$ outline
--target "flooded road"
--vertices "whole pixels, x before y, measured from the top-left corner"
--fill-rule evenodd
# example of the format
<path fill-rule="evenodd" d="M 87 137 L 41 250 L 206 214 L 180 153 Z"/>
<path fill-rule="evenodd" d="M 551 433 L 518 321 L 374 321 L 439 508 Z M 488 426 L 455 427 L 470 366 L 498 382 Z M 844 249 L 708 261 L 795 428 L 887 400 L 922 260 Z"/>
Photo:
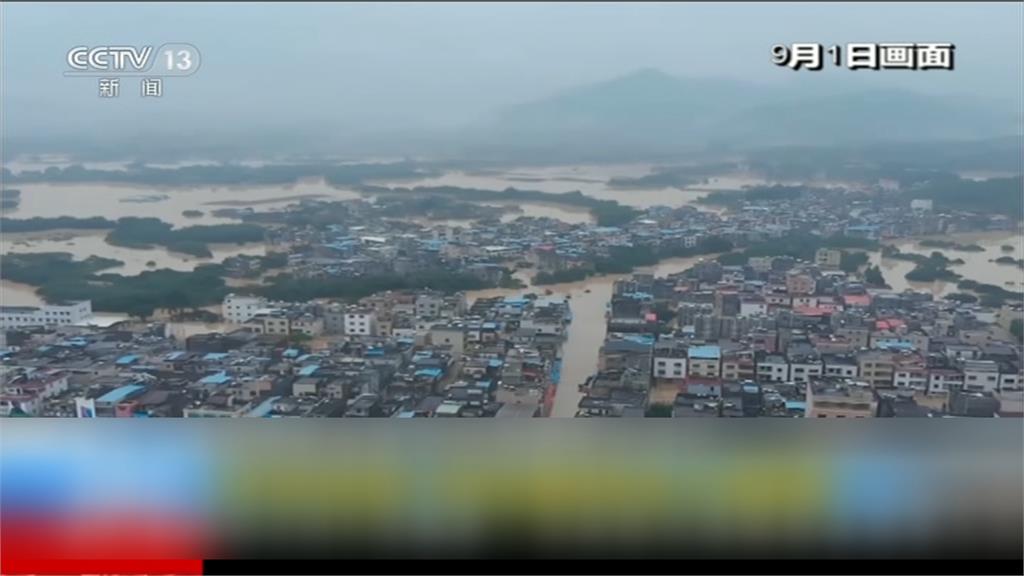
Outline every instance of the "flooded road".
<path fill-rule="evenodd" d="M 571 297 L 570 304 L 573 320 L 568 329 L 568 336 L 562 347 L 562 359 L 561 378 L 557 391 L 551 417 L 574 417 L 581 394 L 577 387 L 597 370 L 599 349 L 603 343 L 606 332 L 605 314 L 612 295 L 613 285 L 616 280 L 629 277 L 633 274 L 594 277 L 577 282 L 528 287 L 523 289 L 492 289 L 468 292 L 467 297 L 470 303 L 479 298 L 518 295 L 533 291 L 541 296 L 548 289 L 555 295 Z M 633 273 L 651 273 L 662 276 L 683 271 L 691 267 L 703 259 L 713 259 L 717 255 L 707 255 L 702 257 L 678 258 L 668 259 L 654 266 L 639 268 Z M 529 279 L 534 270 L 519 271 L 516 276 L 529 284 Z"/>

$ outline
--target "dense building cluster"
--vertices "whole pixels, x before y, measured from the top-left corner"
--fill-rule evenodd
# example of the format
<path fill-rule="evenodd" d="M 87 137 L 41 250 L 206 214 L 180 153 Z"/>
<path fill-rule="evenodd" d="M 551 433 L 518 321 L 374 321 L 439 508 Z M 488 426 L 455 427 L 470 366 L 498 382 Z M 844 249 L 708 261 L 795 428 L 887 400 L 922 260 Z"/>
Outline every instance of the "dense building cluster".
<path fill-rule="evenodd" d="M 558 355 L 570 317 L 567 301 L 535 296 L 479 299 L 468 307 L 464 293 L 449 295 L 431 291 L 378 293 L 355 304 L 287 304 L 234 295 L 225 298 L 223 316 L 232 325 L 228 331 L 192 335 L 181 342 L 166 336 L 165 325 L 122 322 L 105 328 L 85 325 L 43 327 L 15 332 L 3 352 L 3 413 L 48 416 L 175 416 L 194 417 L 289 416 L 358 417 L 365 416 L 432 417 L 533 416 L 547 413 L 558 376 Z"/>
<path fill-rule="evenodd" d="M 963 415 L 977 416 L 1020 415 L 1024 377 L 1019 346 L 1009 332 L 1010 322 L 1021 314 L 1019 306 L 1006 305 L 997 310 L 933 299 L 930 294 L 869 289 L 844 273 L 786 258 L 770 258 L 766 269 L 705 262 L 681 274 L 660 278 L 642 274 L 616 283 L 607 318 L 608 333 L 600 353 L 599 370 L 581 388 L 586 394 L 579 404 L 579 417 L 639 416 L 659 410 L 677 417 L 714 416 L 849 417 Z M 835 258 L 822 249 L 814 260 L 827 263 Z"/>
<path fill-rule="evenodd" d="M 89 302 L 0 309 L 3 390 L 0 405 L 2 415 L 231 417 L 235 416 L 466 417 L 549 415 L 559 384 L 581 394 L 576 416 L 751 416 L 862 417 L 921 415 L 1005 416 L 1021 413 L 1022 367 L 1019 340 L 1009 332 L 1022 313 L 1016 303 L 996 307 L 872 287 L 858 270 L 842 269 L 847 252 L 825 246 L 805 258 L 739 253 L 742 263 L 730 266 L 710 257 L 686 271 L 664 277 L 641 274 L 615 282 L 596 370 L 585 382 L 561 382 L 562 346 L 571 329 L 570 300 L 537 291 L 467 300 L 464 291 L 418 289 L 370 290 L 343 298 L 290 298 L 281 301 L 242 292 L 226 295 L 220 308 L 223 329 L 176 340 L 163 325 L 124 321 L 96 327 Z M 668 257 L 747 249 L 781 238 L 874 239 L 935 232 L 1006 229 L 1015 224 L 1005 217 L 935 212 L 925 200 L 902 206 L 883 194 L 809 190 L 793 198 L 747 199 L 725 212 L 655 206 L 617 228 L 539 218 L 501 219 L 489 216 L 470 224 L 422 223 L 379 218 L 381 207 L 365 201 L 301 203 L 281 212 L 233 214 L 264 223 L 289 278 L 306 289 L 333 282 L 338 289 L 384 274 L 413 279 L 417 272 L 475 276 L 493 286 L 548 275 L 556 281 L 630 270 Z M 224 264 L 228 272 L 247 277 L 261 266 L 259 259 L 240 257 Z M 580 269 L 585 276 L 561 278 Z M 327 214 L 332 224 L 317 224 Z"/>

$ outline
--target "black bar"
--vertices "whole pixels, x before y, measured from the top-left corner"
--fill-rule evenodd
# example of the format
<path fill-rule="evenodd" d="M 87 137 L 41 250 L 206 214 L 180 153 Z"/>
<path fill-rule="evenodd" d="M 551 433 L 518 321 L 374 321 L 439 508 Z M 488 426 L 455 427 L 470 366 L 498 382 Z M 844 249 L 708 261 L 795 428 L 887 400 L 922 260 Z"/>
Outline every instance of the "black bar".
<path fill-rule="evenodd" d="M 254 574 L 340 574 L 356 572 L 366 574 L 525 574 L 533 573 L 608 574 L 842 574 L 990 574 L 1022 574 L 1023 558 L 990 559 L 820 559 L 786 560 L 728 559 L 688 559 L 648 561 L 643 559 L 623 560 L 597 560 L 437 559 L 406 560 L 369 558 L 364 560 L 348 559 L 344 560 L 224 559 L 204 561 L 204 574 L 217 575 Z"/>

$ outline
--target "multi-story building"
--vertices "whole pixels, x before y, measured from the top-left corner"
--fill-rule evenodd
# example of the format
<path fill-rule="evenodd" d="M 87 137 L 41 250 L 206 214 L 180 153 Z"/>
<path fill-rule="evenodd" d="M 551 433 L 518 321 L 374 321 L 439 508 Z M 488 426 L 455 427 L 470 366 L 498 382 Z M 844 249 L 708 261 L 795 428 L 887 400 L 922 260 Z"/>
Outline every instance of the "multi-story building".
<path fill-rule="evenodd" d="M 792 271 L 786 275 L 786 290 L 791 294 L 813 294 L 816 289 L 816 281 L 811 275 L 803 272 L 796 271 Z"/>
<path fill-rule="evenodd" d="M 876 415 L 877 401 L 874 393 L 869 386 L 862 384 L 840 382 L 828 379 L 819 381 L 812 381 L 806 388 L 806 410 L 805 417 L 810 418 L 870 418 Z"/>
<path fill-rule="evenodd" d="M 895 358 L 893 372 L 893 385 L 897 388 L 911 389 L 922 391 L 927 391 L 929 387 L 929 372 L 923 357 L 916 354 L 902 355 Z"/>
<path fill-rule="evenodd" d="M 6 330 L 34 326 L 54 326 L 82 324 L 93 317 L 91 301 L 87 300 L 76 301 L 45 305 L 40 307 L 18 306 L 0 306 L 0 330 Z"/>
<path fill-rule="evenodd" d="M 702 346 L 691 346 L 688 350 L 688 373 L 691 377 L 716 379 L 721 377 L 721 351 L 719 346 L 715 345 L 704 345 Z"/>
<path fill-rule="evenodd" d="M 377 334 L 377 327 L 376 314 L 369 309 L 361 308 L 351 308 L 346 310 L 343 322 L 345 334 L 351 336 L 369 336 Z"/>
<path fill-rule="evenodd" d="M 234 324 L 243 324 L 258 313 L 264 310 L 268 307 L 268 303 L 267 299 L 262 297 L 238 295 L 232 293 L 227 295 L 222 302 L 222 316 L 226 322 Z"/>
<path fill-rule="evenodd" d="M 733 350 L 723 353 L 722 358 L 722 379 L 726 381 L 751 381 L 756 379 L 756 365 L 753 350 Z"/>
<path fill-rule="evenodd" d="M 828 378 L 856 378 L 858 374 L 858 366 L 856 361 L 852 356 L 844 355 L 825 355 L 823 358 L 823 368 L 822 375 Z"/>
<path fill-rule="evenodd" d="M 838 269 L 840 265 L 842 252 L 840 250 L 825 248 L 821 248 L 816 251 L 815 258 L 815 262 L 819 267 L 833 269 Z"/>
<path fill-rule="evenodd" d="M 883 388 L 888 388 L 893 386 L 893 360 L 894 356 L 892 353 L 879 350 L 870 350 L 860 353 L 857 357 L 859 378 L 874 387 Z"/>
<path fill-rule="evenodd" d="M 974 391 L 992 392 L 998 390 L 999 380 L 999 370 L 997 362 L 986 360 L 967 360 L 962 362 L 962 369 L 964 377 L 963 382 L 963 390 Z"/>
<path fill-rule="evenodd" d="M 789 381 L 789 364 L 784 356 L 776 354 L 767 354 L 758 361 L 756 366 L 758 382 L 785 382 Z"/>
<path fill-rule="evenodd" d="M 285 311 L 281 310 L 276 310 L 266 309 L 257 313 L 244 322 L 244 326 L 252 332 L 260 334 L 287 335 L 291 333 L 291 321 Z"/>
<path fill-rule="evenodd" d="M 684 380 L 687 375 L 687 345 L 682 341 L 671 339 L 658 340 L 654 346 L 653 375 L 657 380 Z"/>

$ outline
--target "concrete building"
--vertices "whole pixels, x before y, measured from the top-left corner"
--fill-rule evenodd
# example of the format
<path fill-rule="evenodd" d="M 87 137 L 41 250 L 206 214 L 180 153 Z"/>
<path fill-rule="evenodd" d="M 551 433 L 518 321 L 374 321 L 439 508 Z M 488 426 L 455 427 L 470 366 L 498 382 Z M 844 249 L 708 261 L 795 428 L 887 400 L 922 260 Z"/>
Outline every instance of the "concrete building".
<path fill-rule="evenodd" d="M 38 326 L 50 326 L 73 325 L 84 323 L 93 317 L 91 301 L 86 300 L 54 304 L 48 304 L 40 307 L 18 306 L 0 306 L 0 330 L 6 330 L 25 327 Z"/>
<path fill-rule="evenodd" d="M 869 386 L 863 384 L 845 383 L 833 380 L 823 380 L 810 383 L 806 388 L 806 418 L 870 418 L 876 415 L 877 401 L 873 392 Z"/>
<path fill-rule="evenodd" d="M 857 356 L 859 378 L 863 380 L 874 387 L 885 388 L 893 387 L 894 358 L 894 354 L 878 350 L 871 350 L 860 354 Z"/>
<path fill-rule="evenodd" d="M 758 382 L 789 382 L 789 364 L 783 355 L 770 354 L 763 357 L 756 365 Z"/>
<path fill-rule="evenodd" d="M 654 347 L 653 370 L 653 375 L 656 379 L 665 380 L 684 380 L 687 375 L 687 347 L 684 342 L 672 339 L 665 339 L 657 342 Z"/>
<path fill-rule="evenodd" d="M 999 382 L 999 370 L 998 365 L 995 361 L 981 360 L 969 360 L 963 362 L 963 389 L 969 391 L 995 392 L 998 388 Z"/>
<path fill-rule="evenodd" d="M 344 329 L 344 334 L 351 336 L 369 336 L 377 334 L 377 327 L 376 314 L 368 309 L 356 308 L 351 308 L 346 310 L 343 321 Z"/>
<path fill-rule="evenodd" d="M 841 261 L 841 251 L 839 250 L 826 248 L 819 248 L 815 254 L 815 262 L 819 267 L 833 269 L 838 269 Z"/>
<path fill-rule="evenodd" d="M 816 280 L 809 274 L 797 271 L 792 271 L 786 275 L 786 290 L 791 294 L 813 294 L 816 289 Z"/>
<path fill-rule="evenodd" d="M 721 351 L 718 345 L 706 345 L 704 346 L 691 346 L 688 351 L 688 374 L 693 377 L 702 378 L 720 378 L 721 372 Z"/>
<path fill-rule="evenodd" d="M 465 327 L 460 324 L 438 324 L 431 328 L 429 334 L 429 342 L 435 346 L 447 346 L 451 347 L 451 352 L 453 356 L 459 356 L 464 352 L 465 342 Z"/>
<path fill-rule="evenodd" d="M 226 295 L 222 303 L 222 315 L 226 322 L 234 324 L 242 324 L 269 306 L 266 298 L 260 297 L 239 295 L 231 294 Z"/>

